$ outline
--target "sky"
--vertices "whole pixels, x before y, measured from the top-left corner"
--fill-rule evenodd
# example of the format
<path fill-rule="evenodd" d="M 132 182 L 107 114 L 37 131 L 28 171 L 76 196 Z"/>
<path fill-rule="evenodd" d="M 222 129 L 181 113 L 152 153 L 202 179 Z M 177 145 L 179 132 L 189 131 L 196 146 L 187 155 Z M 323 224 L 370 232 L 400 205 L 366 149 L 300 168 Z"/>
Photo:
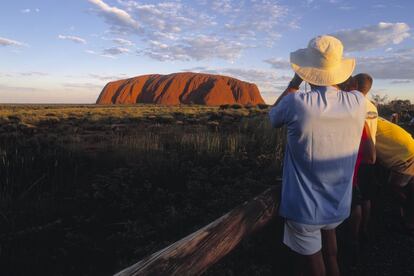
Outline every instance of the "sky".
<path fill-rule="evenodd" d="M 343 41 L 346 56 L 356 58 L 357 64 L 355 73 L 363 72 L 371 74 L 374 79 L 373 93 L 393 99 L 408 99 L 414 102 L 414 19 L 414 1 L 406 0 L 350 0 L 168 0 L 164 1 L 132 0 L 2 0 L 0 12 L 0 103 L 94 103 L 105 84 L 110 81 L 153 73 L 164 74 L 187 71 L 226 75 L 257 84 L 266 102 L 271 103 L 280 95 L 293 75 L 289 62 L 289 53 L 306 46 L 311 38 L 328 33 Z"/>

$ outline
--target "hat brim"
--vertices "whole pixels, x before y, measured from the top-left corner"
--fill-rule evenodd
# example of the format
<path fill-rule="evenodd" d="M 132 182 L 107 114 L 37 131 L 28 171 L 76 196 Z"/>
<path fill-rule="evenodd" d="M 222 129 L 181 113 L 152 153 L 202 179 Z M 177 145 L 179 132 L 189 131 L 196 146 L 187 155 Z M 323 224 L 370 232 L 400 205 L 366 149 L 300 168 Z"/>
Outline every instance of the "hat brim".
<path fill-rule="evenodd" d="M 298 55 L 302 55 L 303 53 L 296 53 L 291 53 L 291 66 L 295 73 L 296 73 L 305 81 L 312 84 L 320 86 L 328 86 L 342 83 L 348 79 L 352 74 L 355 68 L 355 59 L 342 59 L 340 63 L 334 67 L 326 68 L 320 68 L 313 66 L 309 66 L 308 62 L 305 59 L 302 66 L 299 64 L 302 58 Z"/>

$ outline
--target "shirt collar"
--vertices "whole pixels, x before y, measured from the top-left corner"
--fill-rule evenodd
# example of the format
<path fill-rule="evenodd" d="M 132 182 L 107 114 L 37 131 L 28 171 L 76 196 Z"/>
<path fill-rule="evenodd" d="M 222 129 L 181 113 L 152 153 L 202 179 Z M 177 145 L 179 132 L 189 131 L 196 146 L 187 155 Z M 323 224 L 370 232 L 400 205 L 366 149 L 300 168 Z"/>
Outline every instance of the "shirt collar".
<path fill-rule="evenodd" d="M 338 88 L 331 86 L 317 86 L 312 90 L 317 91 L 322 93 L 329 92 L 338 92 L 339 90 Z"/>

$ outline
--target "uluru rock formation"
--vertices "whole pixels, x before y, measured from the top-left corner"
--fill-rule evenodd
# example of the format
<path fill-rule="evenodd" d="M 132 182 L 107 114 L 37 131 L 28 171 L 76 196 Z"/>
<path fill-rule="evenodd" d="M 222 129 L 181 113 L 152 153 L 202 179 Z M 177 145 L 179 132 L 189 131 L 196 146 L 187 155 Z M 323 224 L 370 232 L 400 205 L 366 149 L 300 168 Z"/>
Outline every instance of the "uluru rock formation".
<path fill-rule="evenodd" d="M 114 81 L 107 84 L 102 91 L 96 103 L 99 104 L 124 104 L 149 103 L 167 105 L 190 104 L 212 105 L 233 104 L 252 105 L 263 104 L 264 102 L 256 85 L 233 78 L 224 76 L 207 74 L 193 73 L 177 73 L 168 75 L 160 75 L 156 74 L 140 76 L 123 80 Z"/>

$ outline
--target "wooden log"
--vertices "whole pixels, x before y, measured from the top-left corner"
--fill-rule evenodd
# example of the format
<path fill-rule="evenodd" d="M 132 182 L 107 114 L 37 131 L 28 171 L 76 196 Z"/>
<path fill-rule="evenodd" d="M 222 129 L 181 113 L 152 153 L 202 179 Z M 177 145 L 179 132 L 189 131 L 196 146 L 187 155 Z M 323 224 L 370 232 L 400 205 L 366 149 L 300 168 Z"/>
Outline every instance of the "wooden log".
<path fill-rule="evenodd" d="M 161 250 L 147 257 L 133 265 L 116 274 L 116 276 L 149 275 L 200 275 L 236 247 L 244 238 L 265 225 L 273 218 L 277 215 L 277 211 L 279 200 L 279 188 L 275 187 L 267 190 L 258 196 L 238 207 L 204 227 L 197 231 Z"/>

